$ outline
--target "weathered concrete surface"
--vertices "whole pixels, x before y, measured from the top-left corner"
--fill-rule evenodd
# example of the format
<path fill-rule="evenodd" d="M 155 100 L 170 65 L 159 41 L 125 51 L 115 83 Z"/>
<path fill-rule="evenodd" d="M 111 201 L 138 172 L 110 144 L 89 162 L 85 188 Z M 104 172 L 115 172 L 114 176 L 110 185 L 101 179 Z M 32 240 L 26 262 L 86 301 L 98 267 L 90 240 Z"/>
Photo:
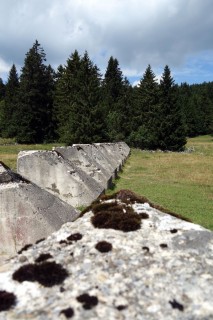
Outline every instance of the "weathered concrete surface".
<path fill-rule="evenodd" d="M 17 170 L 20 174 L 53 194 L 69 204 L 75 207 L 88 205 L 102 193 L 103 193 L 104 189 L 101 185 L 73 163 L 65 159 L 55 151 L 23 151 L 18 154 L 17 166 Z"/>
<path fill-rule="evenodd" d="M 87 153 L 89 157 L 93 159 L 101 166 L 105 168 L 105 169 L 108 173 L 113 178 L 117 177 L 117 162 L 115 165 L 115 162 L 112 158 L 111 160 L 107 154 L 107 157 L 105 152 L 104 154 L 99 146 L 101 144 L 75 144 L 72 146 L 80 147 Z"/>
<path fill-rule="evenodd" d="M 45 240 L 12 259 L 6 272 L 0 273 L 0 290 L 4 290 L 14 294 L 16 298 L 16 304 L 10 310 L 0 312 L 0 320 L 29 319 L 44 320 L 61 319 L 66 319 L 66 315 L 73 314 L 73 319 L 106 319 L 110 320 L 121 319 L 156 320 L 213 320 L 213 306 L 212 302 L 213 290 L 213 233 L 197 225 L 176 218 L 150 207 L 148 203 L 136 203 L 131 205 L 138 214 L 145 213 L 149 216 L 141 222 L 141 228 L 135 231 L 127 232 L 111 229 L 99 229 L 94 227 L 90 221 L 95 215 L 90 211 L 74 222 L 65 224 L 59 231 L 54 233 Z M 32 264 L 38 268 L 48 268 L 48 264 L 35 262 L 42 252 L 50 254 L 48 261 L 60 264 L 67 272 L 67 277 L 59 283 L 51 287 L 48 282 L 53 280 L 54 272 L 39 274 L 39 280 L 19 282 L 13 279 L 13 274 L 21 267 Z M 107 241 L 102 247 L 105 251 L 100 252 L 100 241 Z M 42 275 L 46 279 L 48 287 L 42 285 Z M 118 198 L 116 205 L 127 205 Z M 67 237 L 75 239 L 77 241 L 69 241 Z M 23 272 L 21 277 L 27 277 Z M 107 200 L 111 203 L 116 200 Z"/>
<path fill-rule="evenodd" d="M 121 170 L 123 164 L 124 164 L 130 153 L 130 149 L 128 145 L 124 142 L 117 142 L 115 143 L 94 143 L 94 146 L 98 147 L 111 164 L 113 167 L 117 169 L 117 172 Z"/>
<path fill-rule="evenodd" d="M 99 183 L 102 187 L 106 189 L 110 187 L 112 183 L 112 181 L 111 174 L 93 158 L 88 155 L 83 149 L 80 145 L 78 146 L 73 145 L 75 146 L 61 147 L 57 147 L 52 150 L 54 150 L 61 154 L 63 158 L 68 160 L 81 169 Z"/>
<path fill-rule="evenodd" d="M 0 245 L 0 253 L 14 254 L 18 250 L 26 244 L 32 243 L 39 239 L 47 236 L 61 227 L 61 225 L 76 218 L 78 215 L 77 211 L 72 207 L 51 194 L 28 181 L 12 171 L 2 163 L 0 165 Z"/>

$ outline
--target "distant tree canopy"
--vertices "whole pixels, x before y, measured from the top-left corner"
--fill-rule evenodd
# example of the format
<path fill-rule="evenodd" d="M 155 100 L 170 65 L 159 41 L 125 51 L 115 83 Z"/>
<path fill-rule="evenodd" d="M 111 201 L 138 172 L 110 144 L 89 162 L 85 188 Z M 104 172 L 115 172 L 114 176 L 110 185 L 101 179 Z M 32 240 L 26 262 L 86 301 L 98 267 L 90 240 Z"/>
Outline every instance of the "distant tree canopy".
<path fill-rule="evenodd" d="M 81 57 L 77 50 L 70 55 L 65 65 L 60 65 L 56 72 L 46 62 L 46 54 L 37 39 L 27 54 L 19 77 L 15 65 L 12 65 L 6 85 L 0 77 L 0 135 L 6 138 L 15 138 L 18 143 L 40 143 L 54 141 L 58 141 L 68 144 L 101 142 L 106 141 L 113 142 L 121 140 L 125 141 L 131 146 L 144 149 L 180 151 L 184 149 L 187 135 L 191 137 L 202 134 L 213 134 L 213 82 L 191 85 L 184 83 L 179 86 L 175 84 L 169 66 L 165 67 L 159 84 L 150 64 L 148 65 L 137 87 L 132 87 L 121 71 L 118 60 L 113 57 L 109 59 L 105 74 L 102 76 L 97 66 L 91 61 L 86 51 Z"/>

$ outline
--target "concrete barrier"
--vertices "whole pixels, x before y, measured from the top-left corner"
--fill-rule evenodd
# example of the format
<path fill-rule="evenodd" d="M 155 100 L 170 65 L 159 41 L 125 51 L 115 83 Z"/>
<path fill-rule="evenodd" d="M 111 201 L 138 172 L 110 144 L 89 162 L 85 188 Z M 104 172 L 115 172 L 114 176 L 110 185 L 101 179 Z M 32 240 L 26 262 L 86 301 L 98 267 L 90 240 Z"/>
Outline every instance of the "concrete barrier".
<path fill-rule="evenodd" d="M 35 320 L 72 319 L 94 319 L 101 320 L 105 319 L 184 320 L 213 320 L 213 306 L 212 302 L 213 290 L 212 258 L 213 254 L 213 233 L 198 225 L 184 221 L 156 209 L 140 198 L 127 190 L 122 190 L 109 200 L 101 202 L 75 221 L 64 225 L 41 243 L 35 244 L 27 250 L 16 256 L 4 266 L 5 270 L 0 275 L 0 320 L 15 320 L 31 319 Z M 117 214 L 111 214 L 114 205 Z"/>
<path fill-rule="evenodd" d="M 101 185 L 79 167 L 72 162 L 65 159 L 55 151 L 23 151 L 18 154 L 17 167 L 18 172 L 24 177 L 32 181 L 69 204 L 75 207 L 88 205 L 101 194 L 104 192 L 104 187 Z"/>
<path fill-rule="evenodd" d="M 89 156 L 83 149 L 80 145 L 78 146 L 72 145 L 74 146 L 62 147 L 57 147 L 52 149 L 56 151 L 65 159 L 68 160 L 78 167 L 86 173 L 95 180 L 105 189 L 109 188 L 111 186 L 112 182 L 112 175 L 92 157 Z"/>
<path fill-rule="evenodd" d="M 74 208 L 51 194 L 12 171 L 2 163 L 0 163 L 0 244 L 0 254 L 4 253 L 13 254 L 25 245 L 36 241 L 51 234 L 53 232 L 57 230 L 66 222 L 72 221 L 80 215 Z"/>
<path fill-rule="evenodd" d="M 93 159 L 101 166 L 105 168 L 105 169 L 112 178 L 118 177 L 117 176 L 117 167 L 115 164 L 114 160 L 109 158 L 110 157 L 106 156 L 106 153 L 103 153 L 100 147 L 100 144 L 75 144 L 72 146 L 80 147 L 87 153 L 89 157 Z"/>

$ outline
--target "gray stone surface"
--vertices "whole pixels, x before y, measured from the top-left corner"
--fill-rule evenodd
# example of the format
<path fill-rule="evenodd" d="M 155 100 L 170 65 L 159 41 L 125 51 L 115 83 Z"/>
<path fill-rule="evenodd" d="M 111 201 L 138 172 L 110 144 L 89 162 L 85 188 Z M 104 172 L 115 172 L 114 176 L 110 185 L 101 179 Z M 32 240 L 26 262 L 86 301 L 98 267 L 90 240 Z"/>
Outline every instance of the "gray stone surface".
<path fill-rule="evenodd" d="M 116 166 L 114 160 L 109 158 L 108 155 L 106 158 L 106 154 L 102 152 L 100 147 L 98 146 L 101 144 L 75 144 L 74 146 L 80 147 L 87 153 L 89 157 L 95 160 L 100 166 L 104 167 L 108 174 L 114 178 L 117 177 L 117 164 Z"/>
<path fill-rule="evenodd" d="M 6 266 L 4 272 L 0 273 L 0 289 L 16 294 L 17 303 L 11 310 L 0 312 L 0 320 L 27 319 L 49 320 L 56 319 L 67 319 L 61 311 L 72 307 L 74 314 L 72 319 L 104 319 L 173 320 L 213 320 L 213 306 L 212 302 L 213 290 L 213 233 L 197 225 L 180 220 L 150 207 L 148 203 L 137 203 L 132 206 L 138 214 L 146 212 L 149 216 L 147 220 L 142 220 L 141 228 L 137 231 L 125 232 L 112 229 L 96 229 L 91 223 L 92 211 L 88 212 L 82 217 L 71 223 L 67 223 L 58 231 L 54 233 L 45 240 L 12 259 Z M 68 277 L 60 284 L 49 287 L 45 287 L 37 282 L 24 281 L 20 283 L 12 279 L 13 273 L 21 267 L 30 263 L 34 263 L 41 253 L 49 253 L 52 257 L 46 261 L 60 263 L 68 273 Z M 104 240 L 112 244 L 112 250 L 108 252 L 101 252 L 96 249 L 97 243 Z M 83 294 L 87 294 L 92 297 L 90 303 L 82 303 L 76 298 Z M 75 233 L 80 233 L 83 237 L 77 241 L 68 241 L 67 237 Z"/>
<path fill-rule="evenodd" d="M 57 147 L 53 149 L 58 152 L 60 154 L 66 159 L 70 161 L 85 172 L 95 180 L 102 186 L 106 189 L 110 187 L 112 182 L 111 175 L 105 168 L 98 163 L 96 161 L 94 158 L 89 156 L 83 149 L 79 144 L 79 146 Z"/>
<path fill-rule="evenodd" d="M 32 243 L 39 239 L 47 236 L 58 229 L 66 222 L 74 220 L 79 214 L 74 208 L 36 185 L 28 181 L 12 171 L 1 163 L 0 166 L 0 254 L 14 254 L 23 246 L 27 244 Z"/>
<path fill-rule="evenodd" d="M 23 151 L 18 154 L 17 167 L 17 171 L 26 178 L 34 182 L 41 187 L 45 189 L 69 204 L 75 207 L 88 205 L 104 191 L 104 188 L 95 180 L 74 163 L 65 159 L 55 151 Z"/>
<path fill-rule="evenodd" d="M 94 146 L 97 147 L 104 156 L 104 157 L 112 166 L 115 171 L 115 174 L 116 176 L 121 169 L 122 165 L 122 160 L 118 152 L 113 152 L 111 149 L 111 144 L 103 143 L 95 143 Z"/>

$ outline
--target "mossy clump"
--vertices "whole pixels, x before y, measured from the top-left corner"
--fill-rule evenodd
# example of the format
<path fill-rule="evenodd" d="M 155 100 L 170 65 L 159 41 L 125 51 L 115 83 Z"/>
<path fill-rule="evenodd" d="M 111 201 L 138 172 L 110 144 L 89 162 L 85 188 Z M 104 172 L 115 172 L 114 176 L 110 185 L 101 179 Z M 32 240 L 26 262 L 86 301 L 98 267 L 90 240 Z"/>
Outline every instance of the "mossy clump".
<path fill-rule="evenodd" d="M 115 201 L 113 202 L 106 202 L 97 204 L 93 206 L 92 211 L 95 215 L 96 214 L 102 211 L 120 211 L 118 212 L 122 211 L 122 206 L 120 205 Z"/>
<path fill-rule="evenodd" d="M 119 305 L 115 308 L 117 308 L 117 310 L 121 311 L 127 308 L 127 306 L 125 305 Z"/>
<path fill-rule="evenodd" d="M 69 242 L 65 240 L 61 240 L 60 239 L 59 244 L 67 244 L 65 245 L 69 244 Z"/>
<path fill-rule="evenodd" d="M 126 189 L 123 189 L 119 191 L 115 194 L 115 199 L 117 199 L 121 200 L 121 201 L 129 204 L 133 204 L 137 202 L 138 203 L 148 203 L 149 201 L 146 197 L 142 196 L 140 196 L 136 194 L 130 190 Z"/>
<path fill-rule="evenodd" d="M 26 244 L 25 246 L 20 249 L 17 253 L 20 254 L 25 251 L 26 251 L 31 247 L 34 245 L 30 244 Z"/>
<path fill-rule="evenodd" d="M 62 283 L 68 275 L 68 273 L 61 265 L 56 263 L 57 262 L 43 262 L 45 263 L 37 264 L 28 264 L 21 267 L 16 271 L 13 274 L 13 280 L 15 280 L 19 282 L 28 281 L 34 282 L 35 281 L 39 282 L 41 284 L 46 287 L 51 287 Z"/>
<path fill-rule="evenodd" d="M 176 229 L 171 229 L 170 232 L 173 233 L 177 233 L 179 231 Z"/>
<path fill-rule="evenodd" d="M 111 229 L 120 230 L 126 232 L 135 231 L 141 228 L 141 220 L 137 213 L 129 213 L 108 211 L 104 211 L 96 214 L 91 218 L 92 223 L 96 228 L 100 228 Z"/>
<path fill-rule="evenodd" d="M 90 296 L 90 295 L 86 293 L 84 294 L 83 294 L 77 297 L 77 301 L 83 304 L 83 308 L 88 310 L 93 308 L 94 307 L 98 304 L 98 298 L 95 296 Z"/>
<path fill-rule="evenodd" d="M 95 247 L 97 250 L 103 253 L 104 253 L 108 252 L 112 250 L 112 244 L 106 241 L 101 241 L 97 243 Z"/>
<path fill-rule="evenodd" d="M 37 244 L 38 244 L 44 241 L 45 239 L 46 238 L 42 238 L 38 240 L 34 243 Z"/>
<path fill-rule="evenodd" d="M 149 215 L 145 212 L 141 212 L 140 214 L 139 212 L 139 217 L 142 219 L 148 219 L 149 217 Z"/>
<path fill-rule="evenodd" d="M 141 219 L 138 214 L 134 211 L 132 207 L 124 203 L 121 203 L 117 201 L 112 201 L 110 202 L 105 202 L 94 205 L 92 211 L 94 214 L 91 219 L 92 224 L 97 228 L 102 228 L 120 230 L 126 232 L 139 230 L 141 226 Z"/>
<path fill-rule="evenodd" d="M 186 221 L 191 222 L 191 220 L 173 212 L 161 206 L 155 204 L 148 200 L 148 198 L 136 194 L 130 190 L 123 189 L 111 195 L 102 195 L 97 199 L 79 215 L 82 217 L 86 212 L 91 211 L 96 215 L 91 219 L 94 226 L 100 228 L 111 228 L 119 230 L 128 231 L 134 231 L 140 228 L 140 223 L 137 221 L 140 219 L 148 219 L 149 217 L 148 213 L 143 212 L 139 214 L 136 214 L 130 205 L 137 203 L 147 203 L 153 208 L 161 211 L 175 217 Z M 125 218 L 125 221 L 116 227 L 115 226 L 118 222 L 124 218 L 124 216 L 120 216 L 126 211 L 127 214 Z M 127 227 L 127 221 L 131 214 L 130 210 L 133 210 L 132 215 L 133 214 L 131 218 L 130 227 Z M 106 217 L 104 218 L 105 213 L 106 213 Z M 109 200 L 115 200 L 110 202 Z M 112 217 L 114 213 L 114 218 Z M 103 220 L 103 223 L 100 221 Z"/>
<path fill-rule="evenodd" d="M 35 265 L 33 264 L 28 264 L 21 267 L 16 271 L 13 274 L 13 280 L 15 280 L 19 282 L 28 281 L 32 281 L 30 282 L 36 281 L 35 278 Z"/>
<path fill-rule="evenodd" d="M 51 254 L 49 253 L 45 253 L 47 254 L 43 253 L 39 255 L 39 256 L 35 261 L 36 263 L 40 263 L 47 260 L 51 258 L 53 258 Z"/>
<path fill-rule="evenodd" d="M 70 318 L 74 316 L 74 311 L 70 306 L 69 308 L 61 310 L 60 314 L 65 314 L 63 315 L 67 318 Z"/>
<path fill-rule="evenodd" d="M 15 307 L 16 301 L 16 297 L 13 293 L 9 292 L 3 290 L 3 292 L 1 289 L 0 294 L 0 312 L 2 311 L 6 311 L 13 307 L 14 305 Z"/>
<path fill-rule="evenodd" d="M 168 245 L 164 243 L 163 243 L 159 245 L 161 246 L 159 247 L 164 248 L 168 248 Z"/>
<path fill-rule="evenodd" d="M 174 299 L 172 300 L 174 301 L 169 301 L 169 302 L 171 305 L 173 309 L 178 309 L 178 310 L 183 312 L 184 310 L 184 306 L 178 302 Z"/>
<path fill-rule="evenodd" d="M 73 234 L 72 234 L 69 236 L 67 238 L 68 241 L 77 241 L 82 239 L 83 235 L 79 233 L 75 233 Z"/>

